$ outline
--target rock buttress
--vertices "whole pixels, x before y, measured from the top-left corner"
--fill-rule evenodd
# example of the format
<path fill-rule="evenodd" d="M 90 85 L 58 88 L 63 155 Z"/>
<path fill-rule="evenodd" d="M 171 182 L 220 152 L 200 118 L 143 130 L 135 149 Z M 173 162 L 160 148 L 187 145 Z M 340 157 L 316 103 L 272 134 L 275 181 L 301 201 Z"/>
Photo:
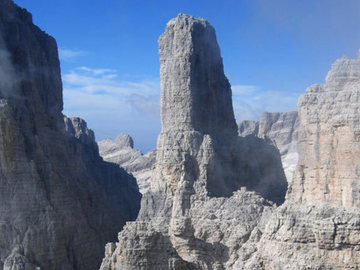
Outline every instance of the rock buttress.
<path fill-rule="evenodd" d="M 103 250 L 103 244 L 111 240 L 122 227 L 126 220 L 132 220 L 136 218 L 139 207 L 140 196 L 134 179 L 119 168 L 106 165 L 99 156 L 91 133 L 76 137 L 81 132 L 69 133 L 65 129 L 63 113 L 62 87 L 56 41 L 33 24 L 31 14 L 8 0 L 0 0 L 0 7 L 0 235 L 0 265 L 7 269 L 75 269 L 96 269 L 99 265 Z M 79 126 L 73 126 L 73 131 L 79 128 L 86 132 L 86 123 L 78 121 Z"/>

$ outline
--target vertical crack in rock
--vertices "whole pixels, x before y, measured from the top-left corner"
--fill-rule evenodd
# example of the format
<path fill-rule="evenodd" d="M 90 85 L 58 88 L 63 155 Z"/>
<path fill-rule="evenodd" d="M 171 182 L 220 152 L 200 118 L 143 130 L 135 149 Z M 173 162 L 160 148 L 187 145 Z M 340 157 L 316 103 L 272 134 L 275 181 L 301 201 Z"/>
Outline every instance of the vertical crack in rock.
<path fill-rule="evenodd" d="M 344 57 L 336 61 L 327 75 L 325 84 L 316 84 L 308 88 L 305 93 L 300 97 L 298 101 L 300 122 L 299 133 L 299 158 L 298 168 L 294 179 L 294 183 L 288 193 L 288 198 L 295 202 L 326 202 L 337 206 L 360 207 L 360 177 L 359 170 L 360 138 L 359 134 L 360 124 L 360 59 L 351 59 Z"/>

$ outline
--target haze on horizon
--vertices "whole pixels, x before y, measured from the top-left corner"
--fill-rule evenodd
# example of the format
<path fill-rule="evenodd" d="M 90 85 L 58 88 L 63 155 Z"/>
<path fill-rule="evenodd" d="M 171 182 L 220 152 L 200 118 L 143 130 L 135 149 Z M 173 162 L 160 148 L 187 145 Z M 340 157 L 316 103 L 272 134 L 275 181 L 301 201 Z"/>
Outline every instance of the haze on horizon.
<path fill-rule="evenodd" d="M 89 127 L 95 131 L 97 141 L 108 137 L 115 138 L 118 133 L 129 133 L 134 139 L 135 147 L 145 152 L 156 147 L 156 137 L 160 131 L 159 105 L 160 93 L 159 67 L 157 39 L 164 30 L 167 22 L 181 12 L 206 19 L 215 27 L 223 58 L 225 72 L 232 86 L 234 111 L 237 121 L 245 119 L 258 119 L 262 111 L 284 111 L 297 109 L 297 98 L 311 84 L 323 82 L 327 72 L 336 59 L 345 55 L 356 58 L 360 47 L 360 1 L 354 0 L 338 1 L 334 0 L 304 1 L 229 0 L 221 4 L 216 0 L 206 1 L 122 1 L 110 0 L 106 2 L 80 0 L 76 1 L 14 0 L 17 4 L 28 9 L 33 15 L 34 22 L 57 40 L 61 64 L 64 90 L 64 113 L 69 116 L 79 116 L 86 120 Z"/>

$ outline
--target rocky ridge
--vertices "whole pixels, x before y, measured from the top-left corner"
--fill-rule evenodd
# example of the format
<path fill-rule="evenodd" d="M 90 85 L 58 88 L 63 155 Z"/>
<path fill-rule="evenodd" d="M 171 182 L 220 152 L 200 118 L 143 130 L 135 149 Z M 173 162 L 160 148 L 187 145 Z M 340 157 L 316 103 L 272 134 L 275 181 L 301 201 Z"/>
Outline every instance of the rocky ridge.
<path fill-rule="evenodd" d="M 0 269 L 8 270 L 13 269 L 97 269 L 100 264 L 105 243 L 112 239 L 127 220 L 132 220 L 136 218 L 139 207 L 140 198 L 135 179 L 117 166 L 103 161 L 99 155 L 92 131 L 88 130 L 85 122 L 79 118 L 69 119 L 62 115 L 62 87 L 56 41 L 33 24 L 32 15 L 9 0 L 0 0 L 0 194 Z"/>
<path fill-rule="evenodd" d="M 264 112 L 261 116 L 260 121 L 246 120 L 241 121 L 238 125 L 238 134 L 243 137 L 250 136 L 255 136 L 263 139 L 267 142 L 275 146 L 280 152 L 282 164 L 288 183 L 291 184 L 295 172 L 298 159 L 297 143 L 298 139 L 298 125 L 299 127 L 298 114 L 296 111 L 290 111 L 288 112 L 274 113 Z"/>
<path fill-rule="evenodd" d="M 155 163 L 156 154 L 156 150 L 152 150 L 145 154 L 142 154 L 141 151 L 134 149 L 134 145 L 133 140 L 128 134 L 120 134 L 113 140 L 108 138 L 98 142 L 99 152 L 102 157 L 105 161 L 110 162 L 117 164 L 135 177 L 140 191 L 143 195 L 145 193 L 149 190 L 150 184 L 150 180 L 152 172 L 152 169 Z"/>
<path fill-rule="evenodd" d="M 317 180 L 303 168 L 311 170 L 316 166 L 318 172 L 323 169 L 318 151 L 325 149 L 327 164 L 336 169 L 342 168 L 341 161 L 335 162 L 338 153 L 343 154 L 342 145 L 350 142 L 355 151 L 344 151 L 350 157 L 341 155 L 351 172 L 356 171 L 356 164 L 349 165 L 349 160 L 357 160 L 351 153 L 357 153 L 356 132 L 352 129 L 359 118 L 357 101 L 358 83 L 357 60 L 342 60 L 334 66 L 327 80 L 333 89 L 325 94 L 327 86 L 316 86 L 317 91 L 308 90 L 299 102 L 299 165 L 296 169 L 294 181 L 290 182 L 286 201 L 280 207 L 263 198 L 266 192 L 250 191 L 253 187 L 241 177 L 251 164 L 260 171 L 275 165 L 259 162 L 259 146 L 269 146 L 265 133 L 283 143 L 284 152 L 291 150 L 291 141 L 296 134 L 296 114 L 265 114 L 262 125 L 252 122 L 245 123 L 248 137 L 236 138 L 232 113 L 227 106 L 231 106 L 230 87 L 223 73 L 221 59 L 213 30 L 205 20 L 181 14 L 168 23 L 165 33 L 159 38 L 162 90 L 162 132 L 159 137 L 156 161 L 150 191 L 144 195 L 139 216 L 136 222 L 129 222 L 119 234 L 119 242 L 107 244 L 101 270 L 129 269 L 237 269 L 358 269 L 360 265 L 360 231 L 360 215 L 356 203 L 349 207 L 339 206 L 336 196 L 323 201 L 316 191 L 323 185 L 321 177 Z M 340 128 L 345 142 L 334 144 L 329 149 L 328 138 L 334 138 L 333 133 L 322 132 Z M 265 186 L 270 193 L 282 185 Z M 322 115 L 316 114 L 313 119 L 309 113 L 321 109 Z M 334 98 L 338 98 L 342 108 L 332 103 Z M 279 132 L 279 126 L 287 126 L 287 132 Z M 211 127 L 206 115 L 212 118 L 215 126 Z M 308 156 L 311 152 L 313 164 L 307 163 Z M 241 169 L 235 171 L 230 164 L 234 164 Z M 235 172 L 241 179 L 230 177 Z M 332 129 L 326 128 L 329 118 Z M 258 178 L 248 174 L 255 183 Z M 342 174 L 339 183 L 347 178 Z M 315 197 L 306 196 L 315 191 Z M 349 192 L 354 197 L 355 188 Z M 238 157 L 238 164 L 231 157 Z M 335 120 L 340 120 L 341 125 L 337 125 Z M 355 175 L 351 181 L 358 181 Z M 336 188 L 329 191 L 336 193 Z"/>

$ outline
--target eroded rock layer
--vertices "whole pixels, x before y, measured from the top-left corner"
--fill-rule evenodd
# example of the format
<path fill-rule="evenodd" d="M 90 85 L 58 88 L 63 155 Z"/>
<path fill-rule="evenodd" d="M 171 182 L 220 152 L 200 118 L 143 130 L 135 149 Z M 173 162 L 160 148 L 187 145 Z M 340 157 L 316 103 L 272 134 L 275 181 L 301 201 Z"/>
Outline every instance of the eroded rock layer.
<path fill-rule="evenodd" d="M 359 257 L 360 253 L 360 214 L 358 208 L 351 208 L 335 207 L 328 204 L 320 203 L 314 203 L 302 204 L 286 203 L 279 207 L 267 221 L 262 237 L 257 245 L 258 249 L 257 253 L 247 262 L 237 262 L 245 267 L 233 268 L 235 269 L 266 269 L 270 270 L 283 269 L 309 269 L 313 270 L 320 269 L 358 269 L 360 266 L 360 261 Z"/>
<path fill-rule="evenodd" d="M 125 169 L 127 172 L 132 174 L 136 179 L 139 189 L 142 194 L 146 193 L 149 189 L 150 185 L 150 180 L 152 172 L 153 167 L 155 163 L 156 155 L 156 150 L 152 150 L 145 154 L 142 154 L 141 151 L 134 149 L 133 143 L 133 139 L 127 134 L 122 133 L 118 135 L 114 140 L 108 138 L 98 142 L 99 152 L 102 157 L 105 161 L 114 163 Z"/>
<path fill-rule="evenodd" d="M 344 57 L 336 61 L 327 75 L 325 84 L 316 84 L 308 88 L 305 93 L 299 99 L 298 103 L 300 120 L 298 149 L 300 158 L 293 185 L 288 194 L 289 200 L 296 202 L 327 202 L 335 206 L 360 207 L 360 161 L 359 157 L 360 151 L 360 139 L 359 135 L 360 125 L 360 59 L 351 59 Z"/>
<path fill-rule="evenodd" d="M 9 0 L 0 0 L 0 7 L 0 237 L 0 269 L 96 269 L 100 264 L 104 243 L 112 239 L 127 220 L 135 219 L 139 206 L 140 196 L 134 179 L 115 165 L 103 162 L 99 155 L 92 131 L 88 130 L 84 121 L 80 119 L 64 119 L 62 112 L 62 89 L 56 41 L 33 24 L 32 15 Z"/>
<path fill-rule="evenodd" d="M 254 136 L 264 139 L 268 143 L 276 147 L 280 152 L 282 164 L 288 183 L 291 184 L 294 175 L 298 160 L 297 142 L 298 140 L 298 125 L 299 127 L 298 114 L 296 111 L 291 111 L 287 112 L 275 113 L 264 112 L 261 116 L 260 121 L 246 120 L 240 122 L 238 126 L 238 132 L 241 137 Z"/>

